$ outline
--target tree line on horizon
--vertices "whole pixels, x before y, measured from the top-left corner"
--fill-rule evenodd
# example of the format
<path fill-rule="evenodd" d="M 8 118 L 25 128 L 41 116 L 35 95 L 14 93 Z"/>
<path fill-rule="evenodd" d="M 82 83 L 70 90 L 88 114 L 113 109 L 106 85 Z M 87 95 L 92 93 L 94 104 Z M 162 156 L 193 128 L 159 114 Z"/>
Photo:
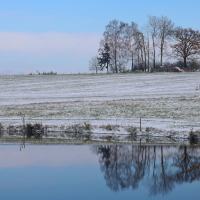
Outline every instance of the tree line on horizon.
<path fill-rule="evenodd" d="M 184 28 L 179 26 L 175 27 L 175 25 L 168 17 L 164 16 L 159 17 L 155 16 L 148 16 L 148 22 L 140 29 L 137 23 L 133 22 L 129 24 L 121 21 L 115 20 L 110 21 L 108 25 L 106 25 L 100 44 L 98 52 L 99 55 L 93 56 L 89 62 L 89 70 L 97 72 L 102 71 L 106 68 L 108 72 L 116 73 L 121 72 L 126 72 L 143 71 L 147 72 L 160 71 L 167 71 L 176 66 L 182 69 L 196 70 L 200 68 L 199 56 L 200 50 L 200 33 L 190 28 Z"/>

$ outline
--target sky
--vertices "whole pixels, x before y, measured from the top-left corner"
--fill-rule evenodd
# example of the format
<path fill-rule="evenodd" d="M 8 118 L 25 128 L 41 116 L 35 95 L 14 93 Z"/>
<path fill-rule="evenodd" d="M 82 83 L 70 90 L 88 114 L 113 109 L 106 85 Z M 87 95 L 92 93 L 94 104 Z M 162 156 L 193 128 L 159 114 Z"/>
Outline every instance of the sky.
<path fill-rule="evenodd" d="M 183 0 L 108 0 L 32 0 L 7 0 L 1 2 L 0 11 L 0 74 L 21 74 L 41 72 L 48 72 L 52 71 L 60 73 L 88 73 L 88 63 L 92 56 L 98 55 L 98 49 L 100 40 L 105 30 L 105 26 L 112 20 L 116 19 L 127 23 L 136 22 L 141 28 L 147 21 L 147 15 L 166 16 L 174 22 L 176 26 L 181 26 L 185 28 L 191 28 L 195 30 L 200 30 L 200 11 L 199 13 L 200 4 L 200 0 L 191 0 L 189 1 Z"/>

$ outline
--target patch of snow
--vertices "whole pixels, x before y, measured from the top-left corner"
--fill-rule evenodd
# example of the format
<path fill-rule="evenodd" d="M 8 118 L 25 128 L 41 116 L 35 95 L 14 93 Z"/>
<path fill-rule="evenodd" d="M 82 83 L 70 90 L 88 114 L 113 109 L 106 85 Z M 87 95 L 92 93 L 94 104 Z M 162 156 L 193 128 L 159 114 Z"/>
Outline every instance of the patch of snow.
<path fill-rule="evenodd" d="M 130 74 L 72 75 L 42 76 L 0 76 L 0 122 L 5 126 L 22 124 L 20 113 L 25 114 L 25 119 L 26 123 L 41 123 L 44 125 L 66 126 L 70 124 L 82 124 L 85 122 L 90 123 L 94 126 L 99 126 L 103 124 L 107 124 L 123 126 L 139 126 L 139 120 L 142 116 L 142 128 L 151 127 L 168 131 L 190 131 L 193 127 L 194 131 L 200 128 L 200 119 L 199 115 L 200 111 L 200 104 L 199 90 L 194 89 L 200 86 L 199 73 L 154 73 L 152 74 Z M 119 132 L 126 133 L 120 129 Z M 154 134 L 162 134 L 158 132 Z"/>

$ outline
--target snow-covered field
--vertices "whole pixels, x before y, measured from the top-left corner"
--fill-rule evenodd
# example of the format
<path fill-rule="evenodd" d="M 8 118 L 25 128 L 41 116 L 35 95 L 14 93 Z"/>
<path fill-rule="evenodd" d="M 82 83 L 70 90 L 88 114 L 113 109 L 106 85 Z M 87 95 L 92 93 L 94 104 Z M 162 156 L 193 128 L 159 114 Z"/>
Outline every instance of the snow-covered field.
<path fill-rule="evenodd" d="M 142 118 L 142 128 L 151 127 L 168 130 L 175 130 L 188 131 L 192 129 L 200 129 L 200 105 L 200 90 L 195 90 L 200 84 L 200 73 L 142 73 L 140 74 L 116 74 L 84 75 L 79 75 L 29 76 L 0 76 L 0 121 L 4 126 L 13 125 L 22 125 L 21 114 L 25 114 L 26 123 L 42 122 L 43 125 L 55 125 L 59 126 L 86 122 L 95 125 L 117 124 L 121 126 L 131 125 L 139 127 L 140 117 Z"/>

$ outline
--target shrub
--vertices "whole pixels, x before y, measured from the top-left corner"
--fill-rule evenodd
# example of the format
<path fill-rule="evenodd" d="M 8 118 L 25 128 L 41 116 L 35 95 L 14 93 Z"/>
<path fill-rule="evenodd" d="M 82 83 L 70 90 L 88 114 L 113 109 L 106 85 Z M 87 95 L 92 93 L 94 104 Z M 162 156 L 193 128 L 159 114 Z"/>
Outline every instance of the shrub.
<path fill-rule="evenodd" d="M 1 122 L 0 124 L 0 133 L 2 133 L 4 128 L 3 124 Z"/>
<path fill-rule="evenodd" d="M 63 132 L 60 136 L 64 138 L 65 136 L 65 134 Z"/>
<path fill-rule="evenodd" d="M 111 125 L 109 123 L 106 127 L 106 130 L 111 131 L 112 129 Z"/>
<path fill-rule="evenodd" d="M 10 125 L 10 126 L 7 127 L 7 133 L 10 135 L 14 135 L 16 132 L 16 128 L 15 127 Z"/>
<path fill-rule="evenodd" d="M 84 126 L 85 124 L 85 130 L 90 131 L 92 127 L 90 123 L 86 123 L 85 121 Z"/>
<path fill-rule="evenodd" d="M 85 134 L 85 141 L 90 141 L 92 138 L 91 134 Z"/>
<path fill-rule="evenodd" d="M 77 124 L 73 124 L 75 125 L 70 125 L 66 127 L 65 133 L 69 133 L 82 134 L 84 131 L 85 127 L 81 126 L 83 125 Z"/>
<path fill-rule="evenodd" d="M 137 127 L 136 127 L 131 126 L 127 127 L 126 131 L 128 132 L 132 135 L 133 135 L 137 134 L 138 130 L 137 132 Z"/>
<path fill-rule="evenodd" d="M 32 136 L 36 138 L 41 138 L 44 133 L 44 126 L 43 128 L 42 124 L 37 124 L 37 123 L 33 125 L 31 124 L 27 124 L 25 128 L 25 132 L 27 136 L 28 137 L 32 137 Z"/>
<path fill-rule="evenodd" d="M 27 136 L 28 137 L 29 137 L 33 136 L 33 132 L 32 134 L 33 130 L 33 126 L 31 124 L 27 124 L 25 128 L 25 132 Z"/>
<path fill-rule="evenodd" d="M 150 127 L 146 127 L 146 132 L 150 132 L 151 128 Z"/>
<path fill-rule="evenodd" d="M 195 131 L 195 133 L 192 128 L 189 134 L 189 139 L 191 144 L 197 144 L 198 142 L 198 135 L 196 134 L 199 134 L 199 131 Z"/>

